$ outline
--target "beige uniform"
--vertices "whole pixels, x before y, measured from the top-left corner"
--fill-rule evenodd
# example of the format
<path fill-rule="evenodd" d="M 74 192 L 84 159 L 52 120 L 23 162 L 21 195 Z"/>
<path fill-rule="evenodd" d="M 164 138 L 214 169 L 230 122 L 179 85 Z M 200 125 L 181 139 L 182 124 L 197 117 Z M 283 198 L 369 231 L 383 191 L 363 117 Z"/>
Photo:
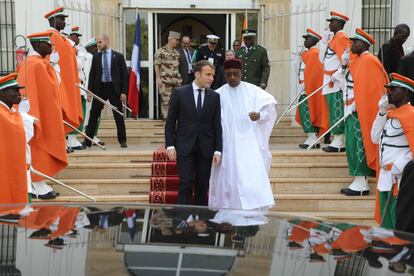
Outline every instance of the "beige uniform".
<path fill-rule="evenodd" d="M 175 49 L 169 49 L 166 45 L 156 51 L 154 58 L 154 64 L 160 66 L 160 76 L 161 80 L 164 85 L 159 91 L 161 98 L 161 115 L 163 119 L 167 119 L 168 110 L 168 106 L 171 94 L 174 88 L 181 85 L 182 81 L 181 76 L 179 72 L 179 61 L 180 53 Z"/>

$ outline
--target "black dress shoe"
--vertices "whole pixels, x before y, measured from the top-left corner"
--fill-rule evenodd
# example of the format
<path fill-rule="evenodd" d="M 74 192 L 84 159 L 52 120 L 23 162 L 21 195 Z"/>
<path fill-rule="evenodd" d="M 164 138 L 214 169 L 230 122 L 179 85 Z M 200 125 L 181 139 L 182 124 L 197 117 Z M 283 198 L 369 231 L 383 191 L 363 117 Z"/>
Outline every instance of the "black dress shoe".
<path fill-rule="evenodd" d="M 72 153 L 75 151 L 71 148 L 66 148 L 67 155 L 68 154 Z"/>
<path fill-rule="evenodd" d="M 340 148 L 329 146 L 325 147 L 323 147 L 322 150 L 326 152 L 345 152 L 345 148 Z"/>
<path fill-rule="evenodd" d="M 37 197 L 37 195 L 32 193 L 29 193 L 29 195 L 32 199 L 36 199 Z"/>
<path fill-rule="evenodd" d="M 311 145 L 305 144 L 299 144 L 299 147 L 302 149 L 309 149 L 307 148 Z M 310 149 L 316 149 L 320 148 L 320 144 L 316 144 Z"/>
<path fill-rule="evenodd" d="M 368 259 L 368 263 L 370 267 L 377 268 L 382 268 L 383 266 L 381 262 L 377 259 Z"/>
<path fill-rule="evenodd" d="M 347 196 L 365 196 L 369 195 L 369 190 L 361 191 L 355 191 L 348 188 L 344 188 L 340 190 L 341 194 L 343 194 Z"/>
<path fill-rule="evenodd" d="M 29 239 L 48 239 L 48 237 L 51 232 L 51 230 L 43 228 L 42 228 L 38 230 L 37 230 L 30 235 Z"/>
<path fill-rule="evenodd" d="M 56 249 L 61 249 L 65 246 L 64 241 L 62 238 L 57 238 L 52 240 L 51 240 L 46 244 L 45 245 L 45 246 L 50 247 Z"/>
<path fill-rule="evenodd" d="M 58 195 L 59 197 L 59 194 L 53 191 L 51 191 L 46 194 L 42 195 L 38 195 L 38 198 L 44 200 L 55 199 Z"/>
<path fill-rule="evenodd" d="M 106 145 L 105 144 L 103 141 L 99 141 L 98 144 L 102 146 Z M 98 146 L 95 144 L 93 144 L 93 146 Z"/>
<path fill-rule="evenodd" d="M 128 147 L 126 143 L 120 143 L 120 147 L 123 148 L 127 148 Z"/>
<path fill-rule="evenodd" d="M 81 144 L 86 148 L 87 147 L 91 147 L 92 145 L 93 144 L 89 141 L 83 141 Z"/>
<path fill-rule="evenodd" d="M 295 250 L 304 248 L 303 247 L 303 246 L 295 242 L 292 241 L 288 243 L 288 248 L 291 250 Z"/>

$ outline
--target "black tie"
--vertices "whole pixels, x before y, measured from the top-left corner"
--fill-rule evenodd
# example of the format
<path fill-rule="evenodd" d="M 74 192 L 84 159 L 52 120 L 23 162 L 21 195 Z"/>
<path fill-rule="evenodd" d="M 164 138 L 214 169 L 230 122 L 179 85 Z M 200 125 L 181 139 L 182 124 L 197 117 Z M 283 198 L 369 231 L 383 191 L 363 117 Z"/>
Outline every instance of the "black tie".
<path fill-rule="evenodd" d="M 201 95 L 202 89 L 197 89 L 198 93 L 197 104 L 197 113 L 201 114 L 202 106 L 202 99 Z"/>

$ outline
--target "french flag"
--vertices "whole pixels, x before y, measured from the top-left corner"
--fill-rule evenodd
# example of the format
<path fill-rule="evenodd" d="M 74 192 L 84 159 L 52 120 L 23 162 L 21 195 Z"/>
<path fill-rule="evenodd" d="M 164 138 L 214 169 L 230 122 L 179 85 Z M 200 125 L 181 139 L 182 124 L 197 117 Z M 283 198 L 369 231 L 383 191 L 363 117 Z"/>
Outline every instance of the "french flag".
<path fill-rule="evenodd" d="M 128 103 L 129 106 L 132 110 L 132 117 L 136 119 L 138 114 L 139 108 L 139 92 L 141 79 L 140 78 L 140 72 L 141 50 L 141 37 L 140 22 L 140 18 L 138 14 L 136 24 L 135 37 L 132 51 L 131 60 L 131 66 L 129 80 Z"/>

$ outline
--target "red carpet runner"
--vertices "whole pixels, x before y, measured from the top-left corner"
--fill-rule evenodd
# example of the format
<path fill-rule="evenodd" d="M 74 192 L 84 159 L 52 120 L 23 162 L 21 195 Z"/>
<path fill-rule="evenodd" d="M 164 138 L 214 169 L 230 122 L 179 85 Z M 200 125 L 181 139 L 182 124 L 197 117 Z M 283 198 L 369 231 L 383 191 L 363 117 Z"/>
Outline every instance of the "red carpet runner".
<path fill-rule="evenodd" d="M 176 204 L 178 192 L 179 180 L 177 169 L 176 162 L 168 160 L 165 147 L 161 147 L 153 152 L 152 173 L 150 183 L 150 187 L 149 202 L 155 204 Z"/>

